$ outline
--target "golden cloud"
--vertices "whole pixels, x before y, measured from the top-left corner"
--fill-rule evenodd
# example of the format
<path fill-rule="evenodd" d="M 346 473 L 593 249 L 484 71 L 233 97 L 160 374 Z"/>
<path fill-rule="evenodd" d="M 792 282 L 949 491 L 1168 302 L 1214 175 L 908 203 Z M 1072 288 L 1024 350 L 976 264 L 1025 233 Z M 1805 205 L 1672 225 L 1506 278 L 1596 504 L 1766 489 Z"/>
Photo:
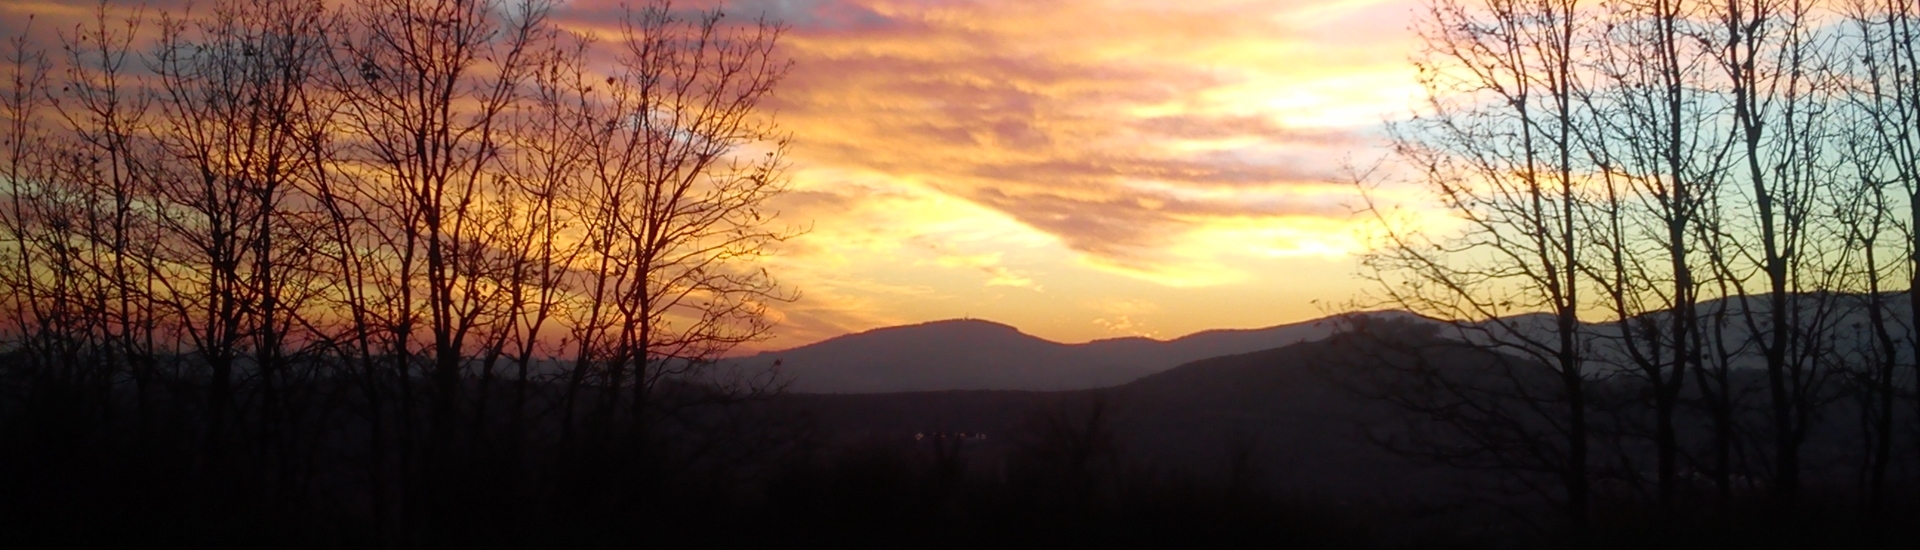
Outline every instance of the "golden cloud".
<path fill-rule="evenodd" d="M 1406 0 L 1186 0 L 736 0 L 724 3 L 732 19 L 773 18 L 792 25 L 782 47 L 797 63 L 766 109 L 794 134 L 793 191 L 775 202 L 784 220 L 812 227 L 812 233 L 781 244 L 770 268 L 803 293 L 801 302 L 779 306 L 784 344 L 937 314 L 933 303 L 980 302 L 997 293 L 1072 295 L 1094 273 L 1116 275 L 1173 290 L 1256 282 L 1274 259 L 1333 258 L 1354 251 L 1351 187 L 1340 183 L 1341 160 L 1374 144 L 1381 119 L 1401 116 L 1419 90 L 1404 59 L 1411 50 Z M 623 7 L 615 0 L 574 0 L 554 13 L 560 25 L 613 39 Z M 35 32 L 50 35 L 92 12 L 65 3 L 28 3 L 0 5 L 0 14 L 42 13 Z M 720 0 L 681 0 L 675 9 L 704 9 Z M 17 32 L 20 18 L 8 17 L 0 26 Z M 1155 313 L 1137 313 L 1128 318 L 1140 324 Z"/>
<path fill-rule="evenodd" d="M 1411 80 L 1395 59 L 1391 71 L 1333 71 L 1304 62 L 1293 11 L 1324 19 L 1364 3 L 1290 11 L 1265 2 L 1137 3 L 1099 2 L 902 2 L 846 0 L 761 4 L 796 21 L 787 44 L 798 65 L 773 106 L 797 137 L 796 159 L 815 166 L 853 167 L 992 209 L 1087 256 L 1091 265 L 1127 266 L 1142 276 L 1177 268 L 1157 265 L 1206 253 L 1168 253 L 1217 225 L 1270 224 L 1255 233 L 1282 238 L 1298 235 L 1299 219 L 1340 220 L 1349 210 L 1324 193 L 1342 151 L 1360 146 L 1381 111 L 1378 103 L 1346 101 L 1354 84 L 1403 91 Z M 1310 241 L 1276 245 L 1281 248 L 1333 250 L 1309 234 Z M 1232 276 L 1186 277 L 1168 282 L 1199 284 L 1232 280 Z"/>

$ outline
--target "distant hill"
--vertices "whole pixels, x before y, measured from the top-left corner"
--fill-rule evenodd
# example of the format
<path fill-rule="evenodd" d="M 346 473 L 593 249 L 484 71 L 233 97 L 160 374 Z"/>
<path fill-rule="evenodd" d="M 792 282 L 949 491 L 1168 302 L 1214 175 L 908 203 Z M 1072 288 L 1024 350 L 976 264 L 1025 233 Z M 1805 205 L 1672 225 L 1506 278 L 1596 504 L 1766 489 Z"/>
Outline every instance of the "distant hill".
<path fill-rule="evenodd" d="M 952 430 L 991 434 L 974 452 L 986 457 L 1015 451 L 1034 436 L 1036 418 L 1051 415 L 1076 416 L 1097 399 L 1106 402 L 1122 456 L 1132 465 L 1165 467 L 1211 479 L 1227 474 L 1223 469 L 1238 440 L 1248 450 L 1260 484 L 1292 494 L 1338 495 L 1359 500 L 1401 502 L 1437 498 L 1458 478 L 1457 472 L 1419 465 L 1388 453 L 1368 440 L 1364 431 L 1377 428 L 1392 411 L 1342 388 L 1338 371 L 1369 361 L 1364 339 L 1338 336 L 1251 352 L 1192 361 L 1113 388 L 1062 392 L 956 391 L 850 395 L 794 394 L 780 398 L 817 421 L 822 433 L 832 434 L 845 444 L 910 439 L 913 434 Z M 1491 360 L 1492 353 L 1456 346 L 1426 356 L 1445 369 Z"/>
<path fill-rule="evenodd" d="M 949 320 L 871 330 L 792 349 L 763 353 L 736 360 L 736 364 L 752 372 L 768 368 L 777 360 L 783 377 L 792 380 L 788 390 L 803 393 L 881 393 L 950 390 L 1015 390 L 1048 391 L 1112 387 L 1195 360 L 1254 351 L 1325 338 L 1338 329 L 1331 318 L 1259 329 L 1210 330 L 1167 341 L 1138 337 L 1107 339 L 1078 344 L 1063 344 L 1028 335 L 1011 326 L 982 320 Z"/>
<path fill-rule="evenodd" d="M 1377 337 L 1345 333 L 1268 349 L 1190 361 L 1113 387 L 1072 391 L 936 391 L 856 395 L 790 394 L 776 398 L 840 445 L 912 440 L 914 434 L 959 431 L 992 436 L 968 448 L 986 462 L 1019 453 L 1036 438 L 1045 438 L 1048 418 L 1080 418 L 1096 402 L 1104 404 L 1119 453 L 1131 467 L 1191 473 L 1202 483 L 1221 479 L 1236 448 L 1247 449 L 1256 482 L 1285 494 L 1404 504 L 1444 502 L 1460 497 L 1463 482 L 1486 483 L 1502 474 L 1453 469 L 1411 460 L 1383 449 L 1373 438 L 1393 439 L 1410 433 L 1410 422 L 1430 422 L 1427 414 L 1402 410 L 1369 395 L 1385 387 L 1423 388 L 1390 384 L 1395 375 L 1381 366 L 1420 365 L 1464 381 L 1483 375 L 1490 388 L 1516 374 L 1554 377 L 1546 364 L 1458 341 L 1443 330 L 1427 335 L 1408 333 L 1385 347 Z M 1808 478 L 1843 484 L 1853 470 L 1858 410 L 1842 400 L 1812 426 L 1805 451 Z M 1613 402 L 1613 414 L 1592 418 L 1598 425 L 1647 413 L 1644 400 L 1627 406 L 1610 400 L 1643 392 L 1634 376 L 1593 379 L 1589 388 L 1598 403 Z M 1743 421 L 1764 425 L 1765 372 L 1744 367 L 1731 373 L 1736 394 L 1749 396 Z M 1630 440 L 1626 447 L 1598 446 L 1595 456 L 1632 456 L 1638 464 L 1650 464 L 1649 447 Z M 1704 423 L 1682 425 L 1683 437 L 1697 441 L 1706 438 Z M 1419 428 L 1421 437 L 1455 437 L 1446 431 Z"/>
<path fill-rule="evenodd" d="M 964 390 L 1056 391 L 1115 387 L 1193 361 L 1269 349 L 1326 338 L 1341 328 L 1343 315 L 1259 329 L 1209 330 L 1166 341 L 1140 337 L 1110 339 L 1067 345 L 1026 334 L 1011 326 L 984 320 L 949 320 L 869 330 L 787 350 L 767 352 L 732 361 L 747 372 L 763 372 L 779 360 L 781 376 L 790 381 L 789 391 L 804 393 L 877 393 Z M 1553 343 L 1554 319 L 1547 314 L 1527 313 L 1492 322 L 1462 325 L 1463 330 L 1445 329 L 1440 335 L 1476 343 L 1503 342 L 1500 352 L 1529 356 L 1519 343 L 1529 339 L 1543 346 Z M 1865 346 L 1865 310 L 1858 305 L 1866 298 L 1855 295 L 1808 295 L 1802 298 L 1808 319 L 1837 328 L 1842 346 Z M 1618 343 L 1622 326 L 1612 321 L 1583 325 L 1592 354 L 1585 367 L 1600 373 L 1632 367 L 1626 352 Z M 1709 323 L 1714 312 L 1727 311 L 1720 335 L 1737 348 L 1750 337 L 1740 301 L 1736 299 L 1703 300 L 1698 309 Z M 1732 362 L 1737 369 L 1761 367 L 1760 357 L 1752 349 Z M 1398 310 L 1347 314 L 1381 318 L 1419 319 L 1416 315 Z M 1904 295 L 1891 294 L 1888 302 L 1896 316 L 1904 315 Z M 1764 309 L 1756 306 L 1756 321 L 1765 324 Z M 1656 313 L 1645 317 L 1657 325 L 1665 316 Z M 1823 300 L 1831 310 L 1818 310 Z"/>

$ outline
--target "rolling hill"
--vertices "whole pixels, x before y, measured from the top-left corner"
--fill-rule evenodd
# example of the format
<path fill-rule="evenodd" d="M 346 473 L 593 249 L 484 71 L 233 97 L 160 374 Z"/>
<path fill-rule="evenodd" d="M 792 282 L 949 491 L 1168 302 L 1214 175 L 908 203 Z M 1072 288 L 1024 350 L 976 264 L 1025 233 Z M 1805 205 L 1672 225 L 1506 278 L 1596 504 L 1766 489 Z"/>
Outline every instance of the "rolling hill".
<path fill-rule="evenodd" d="M 792 394 L 780 398 L 817 422 L 820 431 L 847 445 L 910 439 L 913 434 L 958 431 L 992 435 L 970 451 L 983 458 L 1018 452 L 1036 436 L 1036 422 L 1051 418 L 1080 418 L 1095 400 L 1105 404 L 1122 459 L 1132 465 L 1162 467 L 1212 480 L 1228 474 L 1222 469 L 1237 444 L 1245 446 L 1262 485 L 1296 495 L 1315 494 L 1374 501 L 1404 501 L 1436 498 L 1448 490 L 1457 473 L 1410 462 L 1375 446 L 1364 433 L 1392 412 L 1381 403 L 1365 400 L 1342 388 L 1338 376 L 1325 367 L 1362 363 L 1366 357 L 1355 338 L 1331 337 L 1252 352 L 1196 360 L 1111 388 L 1070 391 L 947 391 L 848 395 Z M 1488 352 L 1454 347 L 1458 351 L 1429 357 L 1453 368 L 1486 359 Z"/>
<path fill-rule="evenodd" d="M 1342 315 L 1259 329 L 1209 330 L 1166 341 L 1134 336 L 1067 345 L 1026 334 L 1011 326 L 984 320 L 948 320 L 870 330 L 791 349 L 764 353 L 732 360 L 732 365 L 754 373 L 764 372 L 778 361 L 780 374 L 792 392 L 841 394 L 977 390 L 1057 391 L 1114 387 L 1193 361 L 1283 347 L 1290 344 L 1324 339 L 1340 329 Z M 1476 343 L 1503 342 L 1502 352 L 1522 354 L 1520 341 L 1552 342 L 1553 319 L 1543 314 L 1531 313 L 1441 331 L 1444 336 Z M 1834 329 L 1842 347 L 1868 346 L 1860 327 L 1867 322 L 1859 295 L 1808 295 L 1802 299 L 1810 320 Z M 1599 374 L 1632 367 L 1629 357 L 1618 341 L 1622 325 L 1610 321 L 1583 325 L 1593 355 L 1585 365 Z M 1720 335 L 1735 347 L 1750 339 L 1741 302 L 1735 298 L 1700 302 L 1699 311 L 1708 322 L 1716 312 L 1726 311 Z M 1731 362 L 1737 368 L 1760 368 L 1760 356 L 1750 348 Z M 1378 318 L 1420 319 L 1413 314 L 1397 310 L 1348 314 Z M 1904 315 L 1905 299 L 1891 294 L 1889 300 L 1894 315 Z M 1755 304 L 1755 318 L 1763 327 L 1766 320 L 1763 304 Z M 1642 317 L 1656 326 L 1664 323 L 1662 313 Z"/>
<path fill-rule="evenodd" d="M 749 371 L 763 371 L 779 360 L 781 376 L 791 381 L 788 390 L 803 393 L 882 393 L 951 390 L 1012 390 L 1051 391 L 1113 387 L 1190 361 L 1278 347 L 1327 337 L 1337 329 L 1332 318 L 1258 329 L 1205 331 L 1166 341 L 1135 336 L 1067 345 L 1026 334 L 1013 327 L 984 320 L 949 320 L 870 330 L 788 350 L 763 353 L 736 360 L 735 364 Z"/>

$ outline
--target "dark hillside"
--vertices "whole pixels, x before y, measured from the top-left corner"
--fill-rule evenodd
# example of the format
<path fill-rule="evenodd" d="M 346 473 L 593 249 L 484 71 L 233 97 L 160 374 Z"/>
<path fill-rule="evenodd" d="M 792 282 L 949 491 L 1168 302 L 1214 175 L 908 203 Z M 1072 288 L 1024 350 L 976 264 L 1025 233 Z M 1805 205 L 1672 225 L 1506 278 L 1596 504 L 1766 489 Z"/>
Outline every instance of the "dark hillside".
<path fill-rule="evenodd" d="M 781 375 L 791 380 L 790 390 L 803 393 L 876 393 L 957 390 L 1003 390 L 1056 391 L 1112 387 L 1192 361 L 1273 348 L 1327 337 L 1337 328 L 1337 317 L 1257 329 L 1211 330 L 1165 341 L 1139 337 L 1107 339 L 1077 344 L 1062 344 L 1027 335 L 1007 325 L 981 320 L 949 320 L 880 329 L 843 336 L 789 350 L 762 353 L 733 361 L 750 372 L 767 369 L 779 360 Z M 1367 315 L 1400 315 L 1392 312 Z"/>
<path fill-rule="evenodd" d="M 1199 479 L 1223 482 L 1230 476 L 1259 474 L 1253 481 L 1266 488 L 1295 495 L 1339 495 L 1342 499 L 1411 502 L 1444 493 L 1446 472 L 1416 465 L 1386 452 L 1367 440 L 1367 430 L 1382 428 L 1383 406 L 1357 397 L 1340 382 L 1344 370 L 1359 368 L 1371 358 L 1360 352 L 1357 341 L 1347 336 L 1260 351 L 1195 361 L 1111 389 L 1062 392 L 957 391 L 862 395 L 789 395 L 780 399 L 815 418 L 821 431 L 843 441 L 892 440 L 935 431 L 986 432 L 990 437 L 974 446 L 985 452 L 1003 453 L 1031 428 L 1037 417 L 1073 414 L 1097 399 L 1111 407 L 1111 427 L 1124 454 L 1135 464 L 1189 473 Z M 1428 360 L 1460 366 L 1482 357 L 1466 347 L 1448 346 Z M 1233 473 L 1230 456 L 1238 452 L 1250 453 L 1249 471 Z"/>

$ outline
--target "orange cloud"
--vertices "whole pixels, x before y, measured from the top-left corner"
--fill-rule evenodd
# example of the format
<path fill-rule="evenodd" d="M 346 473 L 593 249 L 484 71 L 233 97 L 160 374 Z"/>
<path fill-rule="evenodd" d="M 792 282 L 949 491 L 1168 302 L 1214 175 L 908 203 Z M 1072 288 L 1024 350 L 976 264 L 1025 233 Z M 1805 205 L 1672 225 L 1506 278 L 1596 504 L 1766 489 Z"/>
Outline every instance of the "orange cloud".
<path fill-rule="evenodd" d="M 1123 2 L 1094 0 L 1024 1 L 772 0 L 728 3 L 733 14 L 779 17 L 794 26 L 783 44 L 797 64 L 770 106 L 795 134 L 795 198 L 783 201 L 790 219 L 814 220 L 814 233 L 791 242 L 783 264 L 795 286 L 828 285 L 848 294 L 802 299 L 825 308 L 873 308 L 911 319 L 993 311 L 1004 289 L 1044 288 L 1064 302 L 1036 301 L 1005 313 L 1060 323 L 1067 338 L 1141 332 L 1144 324 L 1171 331 L 1208 326 L 1208 320 L 1166 318 L 1192 314 L 1189 307 L 1120 314 L 1090 307 L 1126 286 L 1106 275 L 1152 283 L 1153 301 L 1178 300 L 1183 289 L 1229 287 L 1270 301 L 1280 296 L 1253 290 L 1275 265 L 1325 265 L 1322 277 L 1343 282 L 1297 286 L 1317 290 L 1352 287 L 1345 257 L 1362 246 L 1349 215 L 1355 200 L 1341 173 L 1344 159 L 1373 150 L 1381 120 L 1401 116 L 1419 92 L 1405 58 L 1411 50 L 1406 3 L 1361 0 L 1284 3 L 1258 1 Z M 855 303 L 858 291 L 838 286 L 847 278 L 920 286 L 927 294 Z M 1315 313 L 1304 306 L 1287 305 L 1288 316 Z"/>
<path fill-rule="evenodd" d="M 1344 217 L 1346 208 L 1302 193 L 1272 193 L 1252 202 L 1235 193 L 1201 193 L 1212 189 L 1322 188 L 1334 175 L 1336 152 L 1364 144 L 1361 131 L 1378 118 L 1295 129 L 1286 120 L 1315 117 L 1285 111 L 1288 95 L 1275 75 L 1296 75 L 1309 87 L 1324 69 L 1273 58 L 1302 48 L 1290 44 L 1289 10 L 1264 2 L 1221 2 L 1192 4 L 1089 2 L 847 2 L 773 3 L 798 22 L 787 43 L 798 64 L 775 106 L 800 142 L 796 157 L 813 164 L 861 167 L 996 210 L 1100 262 L 1145 265 L 1163 260 L 1161 250 L 1220 220 Z M 1249 86 L 1274 86 L 1271 105 L 1247 96 Z M 814 10 L 796 14 L 797 4 Z"/>
<path fill-rule="evenodd" d="M 809 234 L 781 244 L 769 268 L 804 297 L 776 308 L 784 322 L 770 347 L 785 347 L 874 326 L 986 312 L 1045 336 L 1070 340 L 1152 328 L 1167 335 L 1229 324 L 1273 324 L 1312 314 L 1303 292 L 1324 296 L 1353 289 L 1347 255 L 1357 249 L 1352 189 L 1340 180 L 1343 159 L 1377 153 L 1378 122 L 1403 115 L 1419 92 L 1406 58 L 1415 48 L 1407 26 L 1412 0 L 1132 0 L 733 0 L 725 3 L 731 19 L 773 18 L 791 25 L 781 50 L 797 63 L 766 108 L 794 135 L 792 192 L 774 201 L 783 221 L 812 228 Z M 614 39 L 623 7 L 616 0 L 573 0 L 554 13 L 560 25 Z M 23 13 L 42 13 L 36 34 L 67 28 L 91 11 L 63 3 L 0 3 L 0 30 L 18 31 Z M 1149 301 L 1162 307 L 1121 313 L 1088 306 L 1118 299 Z M 1201 318 L 1199 312 L 1257 305 L 1269 313 Z M 675 9 L 703 9 L 720 0 L 680 0 Z M 1277 270 L 1301 280 L 1267 289 Z"/>

